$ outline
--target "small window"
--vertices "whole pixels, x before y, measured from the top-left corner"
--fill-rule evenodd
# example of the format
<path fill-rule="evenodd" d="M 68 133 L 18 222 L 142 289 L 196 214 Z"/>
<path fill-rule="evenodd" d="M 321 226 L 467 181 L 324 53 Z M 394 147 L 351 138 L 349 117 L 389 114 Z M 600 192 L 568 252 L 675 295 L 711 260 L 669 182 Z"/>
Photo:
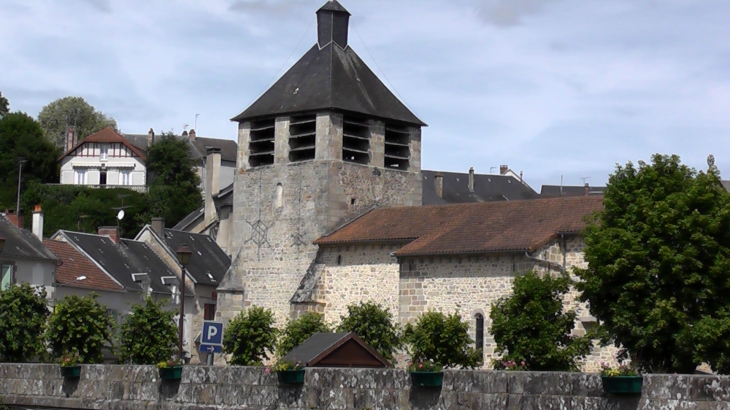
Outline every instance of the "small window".
<path fill-rule="evenodd" d="M 275 208 L 279 208 L 283 207 L 283 187 L 281 183 L 278 183 L 276 187 L 276 193 Z"/>
<path fill-rule="evenodd" d="M 351 198 L 350 201 L 350 205 L 356 205 L 357 200 L 355 199 L 357 198 Z"/>
<path fill-rule="evenodd" d="M 108 144 L 100 144 L 100 155 L 99 153 L 100 160 L 107 160 L 108 158 L 108 151 L 109 147 Z"/>
<path fill-rule="evenodd" d="M 342 263 L 342 257 L 343 256 L 339 255 L 337 257 L 337 265 L 341 265 Z"/>
<path fill-rule="evenodd" d="M 207 304 L 207 302 L 204 306 L 204 320 L 215 320 L 216 306 L 216 304 Z"/>
<path fill-rule="evenodd" d="M 14 265 L 5 263 L 0 266 L 0 292 L 8 290 L 14 282 L 13 274 L 14 270 Z"/>
<path fill-rule="evenodd" d="M 480 313 L 475 314 L 475 348 L 478 350 L 483 351 L 484 345 L 484 316 Z"/>
<path fill-rule="evenodd" d="M 121 170 L 119 174 L 119 185 L 131 185 L 131 170 Z"/>
<path fill-rule="evenodd" d="M 79 169 L 75 170 L 75 184 L 80 185 L 86 185 L 87 177 L 87 173 L 85 169 Z"/>

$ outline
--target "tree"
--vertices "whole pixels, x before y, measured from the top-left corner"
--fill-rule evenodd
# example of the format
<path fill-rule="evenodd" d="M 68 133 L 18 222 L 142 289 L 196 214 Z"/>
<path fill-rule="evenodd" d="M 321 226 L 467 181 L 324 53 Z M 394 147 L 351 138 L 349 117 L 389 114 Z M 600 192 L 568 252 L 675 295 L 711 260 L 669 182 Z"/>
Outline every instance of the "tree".
<path fill-rule="evenodd" d="M 117 124 L 115 120 L 98 111 L 81 97 L 76 97 L 70 96 L 58 99 L 43 107 L 38 115 L 38 120 L 46 138 L 60 150 L 65 151 L 66 145 L 66 136 L 68 127 L 73 127 L 79 141 L 107 127 L 117 130 Z"/>
<path fill-rule="evenodd" d="M 432 361 L 439 365 L 453 368 L 458 366 L 465 367 L 473 367 L 480 364 L 482 353 L 471 346 L 473 342 L 468 333 L 468 323 L 464 322 L 458 314 L 454 313 L 447 316 L 440 312 L 430 311 L 420 316 L 415 325 L 408 323 L 404 330 L 404 340 L 407 345 L 412 361 Z"/>
<path fill-rule="evenodd" d="M 22 177 L 22 182 L 26 185 L 32 181 L 47 183 L 58 181 L 58 166 L 57 162 L 59 151 L 45 140 L 39 125 L 33 118 L 24 113 L 16 112 L 5 115 L 0 120 L 0 206 L 15 209 L 18 181 L 19 159 L 23 157 L 26 161 L 23 166 Z"/>
<path fill-rule="evenodd" d="M 356 305 L 350 305 L 347 307 L 348 313 L 346 316 L 341 316 L 341 322 L 337 331 L 346 332 L 353 332 L 365 342 L 372 347 L 387 360 L 393 363 L 396 351 L 402 344 L 398 330 L 393 321 L 393 316 L 388 309 L 383 308 L 381 305 L 370 302 L 362 302 Z"/>
<path fill-rule="evenodd" d="M 537 272 L 531 271 L 515 278 L 513 285 L 513 294 L 500 299 L 492 305 L 490 316 L 492 323 L 490 331 L 494 337 L 497 347 L 497 352 L 504 353 L 503 358 L 494 361 L 495 368 L 503 368 L 503 361 L 525 362 L 521 367 L 534 371 L 578 371 L 578 360 L 590 353 L 592 344 L 590 337 L 571 337 L 571 332 L 574 327 L 576 316 L 575 311 L 563 312 L 563 298 L 570 289 L 572 282 L 565 273 L 558 276 L 545 275 L 541 277 Z"/>
<path fill-rule="evenodd" d="M 97 364 L 103 362 L 103 349 L 105 345 L 111 345 L 111 337 L 114 326 L 113 318 L 106 312 L 106 308 L 95 299 L 99 296 L 93 293 L 84 297 L 74 296 L 66 297 L 58 302 L 48 321 L 46 336 L 54 357 L 60 357 L 64 355 L 74 353 L 78 354 L 81 363 Z"/>
<path fill-rule="evenodd" d="M 730 264 L 730 196 L 722 186 L 717 169 L 712 164 L 707 172 L 698 172 L 680 163 L 679 156 L 663 156 L 653 155 L 651 165 L 640 161 L 638 169 L 630 162 L 625 166 L 617 166 L 608 183 L 604 198 L 604 208 L 584 233 L 586 242 L 585 257 L 590 267 L 574 271 L 581 279 L 576 286 L 582 293 L 581 300 L 589 302 L 591 314 L 599 320 L 615 344 L 626 349 L 627 354 L 645 371 L 659 373 L 692 373 L 701 362 L 708 362 L 718 371 L 726 372 L 730 370 Z"/>
<path fill-rule="evenodd" d="M 42 336 L 44 332 L 49 311 L 47 307 L 46 292 L 44 288 L 34 288 L 27 284 L 14 285 L 9 289 L 0 293 L 0 362 L 27 362 L 45 355 L 45 347 Z"/>
<path fill-rule="evenodd" d="M 172 352 L 175 348 L 178 341 L 178 329 L 173 319 L 175 311 L 164 310 L 163 306 L 167 301 L 156 302 L 148 296 L 144 303 L 132 306 L 131 314 L 127 316 L 121 327 L 121 342 L 119 359 L 121 363 L 144 364 L 150 365 L 169 360 Z"/>
<path fill-rule="evenodd" d="M 243 311 L 230 322 L 224 335 L 223 346 L 224 352 L 231 355 L 229 363 L 233 365 L 248 366 L 261 366 L 267 355 L 267 351 L 273 351 L 276 345 L 277 335 L 277 330 L 274 326 L 275 322 L 273 311 L 258 306 L 254 306 Z"/>
<path fill-rule="evenodd" d="M 200 190 L 200 178 L 195 170 L 194 161 L 190 155 L 189 140 L 176 138 L 171 134 L 164 134 L 147 150 L 147 167 L 150 182 L 149 193 L 150 212 L 154 215 L 164 217 L 168 224 L 173 225 L 201 206 L 202 200 Z"/>
<path fill-rule="evenodd" d="M 286 356 L 293 348 L 297 346 L 316 333 L 330 333 L 331 330 L 324 321 L 323 315 L 313 312 L 305 312 L 302 316 L 288 322 L 284 330 L 277 346 L 277 356 L 282 357 Z"/>
<path fill-rule="evenodd" d="M 0 92 L 0 119 L 5 115 L 9 113 L 9 102 L 6 98 L 2 96 L 2 92 Z"/>

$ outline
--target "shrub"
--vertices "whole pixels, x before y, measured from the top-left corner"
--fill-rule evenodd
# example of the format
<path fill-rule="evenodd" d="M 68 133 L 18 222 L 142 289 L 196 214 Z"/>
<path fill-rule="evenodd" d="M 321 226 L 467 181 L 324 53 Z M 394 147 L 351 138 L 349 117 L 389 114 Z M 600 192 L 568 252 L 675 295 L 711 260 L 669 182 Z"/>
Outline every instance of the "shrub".
<path fill-rule="evenodd" d="M 398 330 L 393 321 L 393 316 L 388 309 L 383 308 L 381 305 L 370 302 L 362 302 L 357 305 L 348 305 L 348 315 L 342 316 L 338 331 L 345 332 L 353 332 L 365 342 L 375 349 L 379 354 L 392 363 L 394 360 L 394 355 L 396 351 L 402 344 Z"/>
<path fill-rule="evenodd" d="M 331 330 L 324 321 L 323 315 L 313 312 L 305 312 L 302 316 L 288 322 L 279 341 L 276 351 L 278 357 L 284 357 L 294 348 L 316 333 L 329 333 Z"/>
<path fill-rule="evenodd" d="M 121 327 L 120 361 L 124 363 L 143 364 L 152 365 L 169 359 L 176 345 L 178 337 L 178 329 L 173 320 L 174 311 L 163 310 L 163 306 L 167 301 L 156 302 L 148 296 L 144 303 L 132 306 L 131 314 L 127 316 Z"/>
<path fill-rule="evenodd" d="M 272 310 L 254 306 L 243 311 L 230 322 L 224 335 L 223 348 L 225 353 L 231 354 L 229 364 L 245 366 L 259 366 L 263 364 L 263 360 L 267 357 L 267 351 L 273 351 L 276 344 L 277 330 L 274 326 L 275 320 Z"/>
<path fill-rule="evenodd" d="M 56 304 L 55 312 L 49 317 L 46 336 L 54 356 L 58 358 L 66 354 L 75 353 L 79 354 L 79 362 L 93 364 L 103 362 L 103 348 L 106 344 L 111 345 L 111 335 L 114 324 L 113 319 L 106 311 L 105 307 L 96 301 L 98 295 L 92 294 L 83 297 L 73 296 L 64 298 Z"/>
<path fill-rule="evenodd" d="M 481 351 L 476 350 L 471 346 L 473 342 L 468 333 L 468 324 L 456 313 L 447 316 L 440 312 L 430 311 L 420 316 L 415 325 L 407 324 L 404 331 L 404 340 L 407 345 L 412 362 L 432 361 L 439 365 L 452 368 L 457 367 L 473 367 L 479 365 L 481 361 Z"/>
<path fill-rule="evenodd" d="M 572 337 L 571 332 L 574 327 L 576 315 L 573 311 L 563 312 L 563 297 L 569 290 L 572 282 L 565 273 L 558 276 L 545 275 L 541 277 L 537 272 L 531 271 L 515 278 L 513 285 L 513 294 L 500 299 L 492 305 L 490 316 L 492 321 L 490 332 L 494 337 L 497 347 L 496 352 L 504 354 L 501 359 L 495 360 L 493 364 L 496 369 L 506 368 L 504 364 L 521 363 L 520 367 L 535 371 L 578 371 L 578 360 L 590 353 L 592 343 L 589 337 Z"/>
<path fill-rule="evenodd" d="M 45 355 L 45 348 L 42 338 L 49 313 L 46 298 L 46 292 L 44 288 L 35 289 L 27 284 L 13 286 L 4 292 L 0 292 L 0 362 L 26 362 Z"/>

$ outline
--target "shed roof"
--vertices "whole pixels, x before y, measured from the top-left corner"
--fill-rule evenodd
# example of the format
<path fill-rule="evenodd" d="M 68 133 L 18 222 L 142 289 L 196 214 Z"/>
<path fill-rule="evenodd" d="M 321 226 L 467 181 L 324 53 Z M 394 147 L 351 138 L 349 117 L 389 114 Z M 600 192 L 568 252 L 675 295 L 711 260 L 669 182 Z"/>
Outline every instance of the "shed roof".
<path fill-rule="evenodd" d="M 300 362 L 309 367 L 323 366 L 334 367 L 390 367 L 389 362 L 352 332 L 346 333 L 316 333 L 295 348 L 285 356 L 284 360 Z"/>
<path fill-rule="evenodd" d="M 372 210 L 332 233 L 316 240 L 314 244 L 325 245 L 366 242 L 401 242 L 406 244 L 396 252 L 396 256 L 464 254 L 499 252 L 534 251 L 559 233 L 576 233 L 584 228 L 589 215 L 602 209 L 602 197 L 598 196 L 576 197 L 446 205 L 436 206 L 380 208 Z"/>

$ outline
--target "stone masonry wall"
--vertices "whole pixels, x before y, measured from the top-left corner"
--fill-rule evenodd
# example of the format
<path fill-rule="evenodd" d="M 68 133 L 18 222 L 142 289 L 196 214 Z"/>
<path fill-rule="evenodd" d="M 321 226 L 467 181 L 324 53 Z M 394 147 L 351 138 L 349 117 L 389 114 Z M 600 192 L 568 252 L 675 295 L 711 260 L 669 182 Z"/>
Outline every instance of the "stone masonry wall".
<path fill-rule="evenodd" d="M 594 374 L 566 373 L 470 371 L 445 371 L 441 388 L 413 388 L 408 372 L 400 369 L 349 369 L 307 368 L 303 386 L 280 385 L 274 373 L 267 373 L 264 368 L 185 366 L 180 381 L 161 381 L 154 366 L 117 366 L 83 365 L 80 380 L 62 379 L 58 365 L 0 364 L 0 393 L 6 405 L 15 406 L 73 409 L 222 410 L 234 409 L 331 410 L 339 409 L 426 410 L 506 409 L 515 410 L 571 409 L 592 410 L 647 410 L 680 409 L 718 410 L 730 408 L 730 377 L 719 376 L 669 375 L 644 375 L 642 393 L 638 396 L 611 396 L 602 391 L 600 376 Z"/>

